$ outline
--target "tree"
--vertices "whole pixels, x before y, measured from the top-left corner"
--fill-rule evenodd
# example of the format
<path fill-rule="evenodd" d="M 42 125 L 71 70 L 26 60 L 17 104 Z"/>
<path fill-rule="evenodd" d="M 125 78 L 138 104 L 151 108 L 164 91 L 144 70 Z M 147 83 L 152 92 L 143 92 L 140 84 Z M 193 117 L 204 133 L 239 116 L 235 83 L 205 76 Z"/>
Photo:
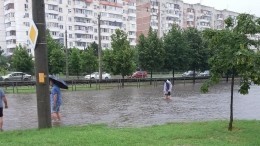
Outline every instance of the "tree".
<path fill-rule="evenodd" d="M 210 39 L 210 48 L 214 55 L 209 59 L 209 63 L 211 67 L 211 77 L 208 81 L 204 83 L 201 89 L 203 92 L 207 92 L 209 87 L 219 82 L 219 80 L 223 74 L 230 70 L 232 75 L 231 88 L 230 116 L 229 126 L 228 128 L 231 132 L 233 125 L 233 102 L 234 82 L 234 78 L 236 74 L 241 77 L 241 81 L 239 91 L 242 94 L 247 94 L 251 84 L 253 83 L 259 85 L 260 85 L 260 57 L 259 52 L 255 52 L 249 48 L 251 47 L 249 46 L 256 45 L 255 41 L 248 39 L 247 35 L 251 35 L 259 32 L 258 26 L 252 15 L 246 14 L 240 14 L 237 18 L 237 25 L 235 26 L 232 19 L 230 18 L 226 20 L 226 29 L 218 31 L 210 30 L 206 31 L 204 34 L 209 41 Z M 250 26 L 250 28 L 246 27 Z"/>
<path fill-rule="evenodd" d="M 81 59 L 79 49 L 75 48 L 72 48 L 71 53 L 71 55 L 69 57 L 69 69 L 72 74 L 77 75 L 78 78 L 79 76 L 80 71 L 81 73 Z"/>
<path fill-rule="evenodd" d="M 49 73 L 52 74 L 57 74 L 61 73 L 64 69 L 65 59 L 65 55 L 64 51 L 58 48 L 53 48 L 50 53 L 49 60 L 49 66 L 51 66 L 51 68 L 49 68 Z"/>
<path fill-rule="evenodd" d="M 194 73 L 199 69 L 205 64 L 207 64 L 207 58 L 205 58 L 205 54 L 207 54 L 203 43 L 201 32 L 200 32 L 195 28 L 188 28 L 188 29 L 184 31 L 184 36 L 188 46 L 187 45 L 187 50 L 189 55 L 187 57 L 187 61 L 186 61 L 189 67 L 189 69 L 193 70 Z M 193 74 L 193 83 L 195 83 L 195 74 Z"/>
<path fill-rule="evenodd" d="M 4 74 L 5 74 L 8 69 L 9 65 L 8 64 L 8 59 L 5 55 L 4 57 L 3 52 L 5 51 L 1 50 L 0 51 L 0 72 Z"/>
<path fill-rule="evenodd" d="M 88 48 L 88 49 L 92 49 L 94 51 L 94 55 L 97 56 L 98 56 L 98 44 L 94 41 L 95 42 L 91 43 L 89 47 Z"/>
<path fill-rule="evenodd" d="M 134 51 L 130 46 L 130 44 L 127 38 L 127 34 L 123 31 L 118 29 L 115 32 L 115 34 L 111 35 L 111 40 L 112 38 L 111 45 L 112 46 L 111 50 L 108 49 L 104 51 L 103 61 L 107 69 L 113 73 L 114 74 L 120 74 L 124 80 L 124 77 L 130 74 L 134 71 L 135 66 L 134 61 Z"/>
<path fill-rule="evenodd" d="M 87 49 L 89 50 L 84 50 L 81 54 L 81 69 L 83 72 L 90 73 L 97 70 L 98 68 L 98 60 L 94 53 L 94 50 L 91 48 Z"/>
<path fill-rule="evenodd" d="M 189 53 L 185 50 L 187 49 L 187 44 L 184 38 L 182 31 L 178 25 L 173 25 L 171 30 L 164 36 L 164 43 L 163 47 L 166 53 L 165 54 L 165 62 L 164 64 L 165 68 L 172 70 L 172 73 L 174 79 L 174 71 L 177 70 L 182 70 L 186 68 L 187 68 L 187 53 Z"/>
<path fill-rule="evenodd" d="M 14 70 L 28 73 L 32 74 L 33 72 L 34 62 L 33 64 L 32 56 L 27 52 L 26 48 L 21 46 L 22 45 L 20 45 L 16 47 L 13 54 L 11 58 L 11 68 L 15 69 Z"/>
<path fill-rule="evenodd" d="M 144 35 L 140 35 L 138 44 L 137 45 L 138 50 L 139 54 L 139 61 L 141 68 L 149 70 L 152 78 L 153 71 L 156 70 L 160 69 L 160 67 L 162 67 L 164 63 L 164 58 L 165 52 L 163 48 L 163 44 L 161 39 L 158 38 L 157 33 L 157 32 L 152 30 L 152 28 L 150 28 L 148 34 L 148 35 L 146 38 Z"/>
<path fill-rule="evenodd" d="M 48 57 L 48 66 L 49 72 L 55 74 L 59 73 L 63 71 L 65 67 L 65 53 L 63 49 L 64 47 L 57 41 L 52 38 L 48 30 L 47 31 L 47 37 L 46 42 L 47 40 Z"/>

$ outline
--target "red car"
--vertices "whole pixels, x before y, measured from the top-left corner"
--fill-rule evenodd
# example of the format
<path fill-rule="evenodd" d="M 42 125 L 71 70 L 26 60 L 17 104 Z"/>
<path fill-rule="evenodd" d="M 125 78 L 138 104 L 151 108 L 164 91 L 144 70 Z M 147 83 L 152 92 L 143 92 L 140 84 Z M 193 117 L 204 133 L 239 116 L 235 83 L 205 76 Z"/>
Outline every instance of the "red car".
<path fill-rule="evenodd" d="M 132 78 L 146 78 L 147 76 L 147 72 L 145 71 L 136 71 L 136 73 L 135 71 L 131 77 Z"/>

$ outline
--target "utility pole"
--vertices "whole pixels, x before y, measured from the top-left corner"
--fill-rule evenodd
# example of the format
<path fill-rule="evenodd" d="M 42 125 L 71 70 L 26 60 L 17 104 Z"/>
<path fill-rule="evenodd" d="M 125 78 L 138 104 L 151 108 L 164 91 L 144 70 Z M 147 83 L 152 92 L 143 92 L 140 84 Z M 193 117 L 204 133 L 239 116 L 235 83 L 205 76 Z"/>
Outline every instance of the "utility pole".
<path fill-rule="evenodd" d="M 36 84 L 37 102 L 38 122 L 38 126 L 40 129 L 43 128 L 48 128 L 52 127 L 51 120 L 50 103 L 49 92 L 48 63 L 47 59 L 48 61 L 46 42 L 46 36 L 45 15 L 45 7 L 44 0 L 32 0 L 32 8 L 33 20 L 36 25 L 38 29 L 38 37 L 35 49 L 35 70 Z"/>
<path fill-rule="evenodd" d="M 66 59 L 66 78 L 67 80 L 69 76 L 68 67 L 68 54 L 67 41 L 67 26 L 65 26 L 65 53 L 66 57 L 65 55 Z"/>
<path fill-rule="evenodd" d="M 101 26 L 100 22 L 101 16 L 102 15 L 98 14 L 98 51 L 99 65 L 99 81 L 103 80 L 102 79 L 102 61 L 101 54 L 102 56 L 101 52 L 102 48 L 101 47 L 101 29 L 100 24 Z"/>

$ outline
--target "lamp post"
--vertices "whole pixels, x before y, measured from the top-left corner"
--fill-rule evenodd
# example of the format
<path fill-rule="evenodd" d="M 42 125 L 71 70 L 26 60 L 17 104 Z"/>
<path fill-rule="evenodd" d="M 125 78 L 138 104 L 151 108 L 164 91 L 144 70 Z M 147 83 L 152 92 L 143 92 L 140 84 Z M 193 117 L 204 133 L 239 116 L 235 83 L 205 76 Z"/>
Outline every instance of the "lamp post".
<path fill-rule="evenodd" d="M 99 81 L 103 80 L 102 79 L 102 61 L 101 54 L 102 56 L 101 52 L 101 48 L 102 50 L 101 45 L 101 29 L 100 24 L 101 26 L 100 22 L 101 16 L 102 15 L 98 14 L 98 51 L 99 65 Z"/>
<path fill-rule="evenodd" d="M 66 66 L 65 64 L 66 68 L 66 79 L 70 78 L 69 77 L 68 64 L 68 53 L 67 38 L 67 24 L 68 14 L 66 15 L 65 26 L 65 54 Z M 71 12 L 70 8 L 69 10 L 68 8 L 68 13 Z"/>
<path fill-rule="evenodd" d="M 67 80 L 69 75 L 68 70 L 68 54 L 67 41 L 67 28 L 65 28 L 65 49 L 66 63 L 66 78 Z M 65 25 L 65 27 L 66 27 L 66 26 Z"/>

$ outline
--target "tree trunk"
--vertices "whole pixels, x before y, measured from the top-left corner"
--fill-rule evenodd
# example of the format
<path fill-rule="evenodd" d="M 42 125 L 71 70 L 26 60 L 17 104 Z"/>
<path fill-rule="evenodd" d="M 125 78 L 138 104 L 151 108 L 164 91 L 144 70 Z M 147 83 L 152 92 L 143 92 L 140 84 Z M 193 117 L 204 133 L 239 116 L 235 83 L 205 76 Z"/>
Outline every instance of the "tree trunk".
<path fill-rule="evenodd" d="M 174 84 L 175 71 L 173 67 L 172 72 L 172 83 Z"/>
<path fill-rule="evenodd" d="M 232 74 L 231 89 L 231 95 L 230 110 L 230 118 L 228 130 L 231 131 L 232 131 L 233 116 L 233 97 L 234 83 L 234 69 Z"/>
<path fill-rule="evenodd" d="M 152 77 L 153 71 L 151 70 L 150 83 L 151 86 L 152 84 Z"/>
<path fill-rule="evenodd" d="M 193 84 L 195 84 L 195 71 L 196 69 L 194 67 L 193 72 L 194 72 L 193 77 Z"/>
<path fill-rule="evenodd" d="M 124 88 L 124 76 L 122 76 L 122 88 Z"/>
<path fill-rule="evenodd" d="M 229 79 L 228 74 L 227 72 L 226 74 L 226 81 L 227 83 Z"/>

